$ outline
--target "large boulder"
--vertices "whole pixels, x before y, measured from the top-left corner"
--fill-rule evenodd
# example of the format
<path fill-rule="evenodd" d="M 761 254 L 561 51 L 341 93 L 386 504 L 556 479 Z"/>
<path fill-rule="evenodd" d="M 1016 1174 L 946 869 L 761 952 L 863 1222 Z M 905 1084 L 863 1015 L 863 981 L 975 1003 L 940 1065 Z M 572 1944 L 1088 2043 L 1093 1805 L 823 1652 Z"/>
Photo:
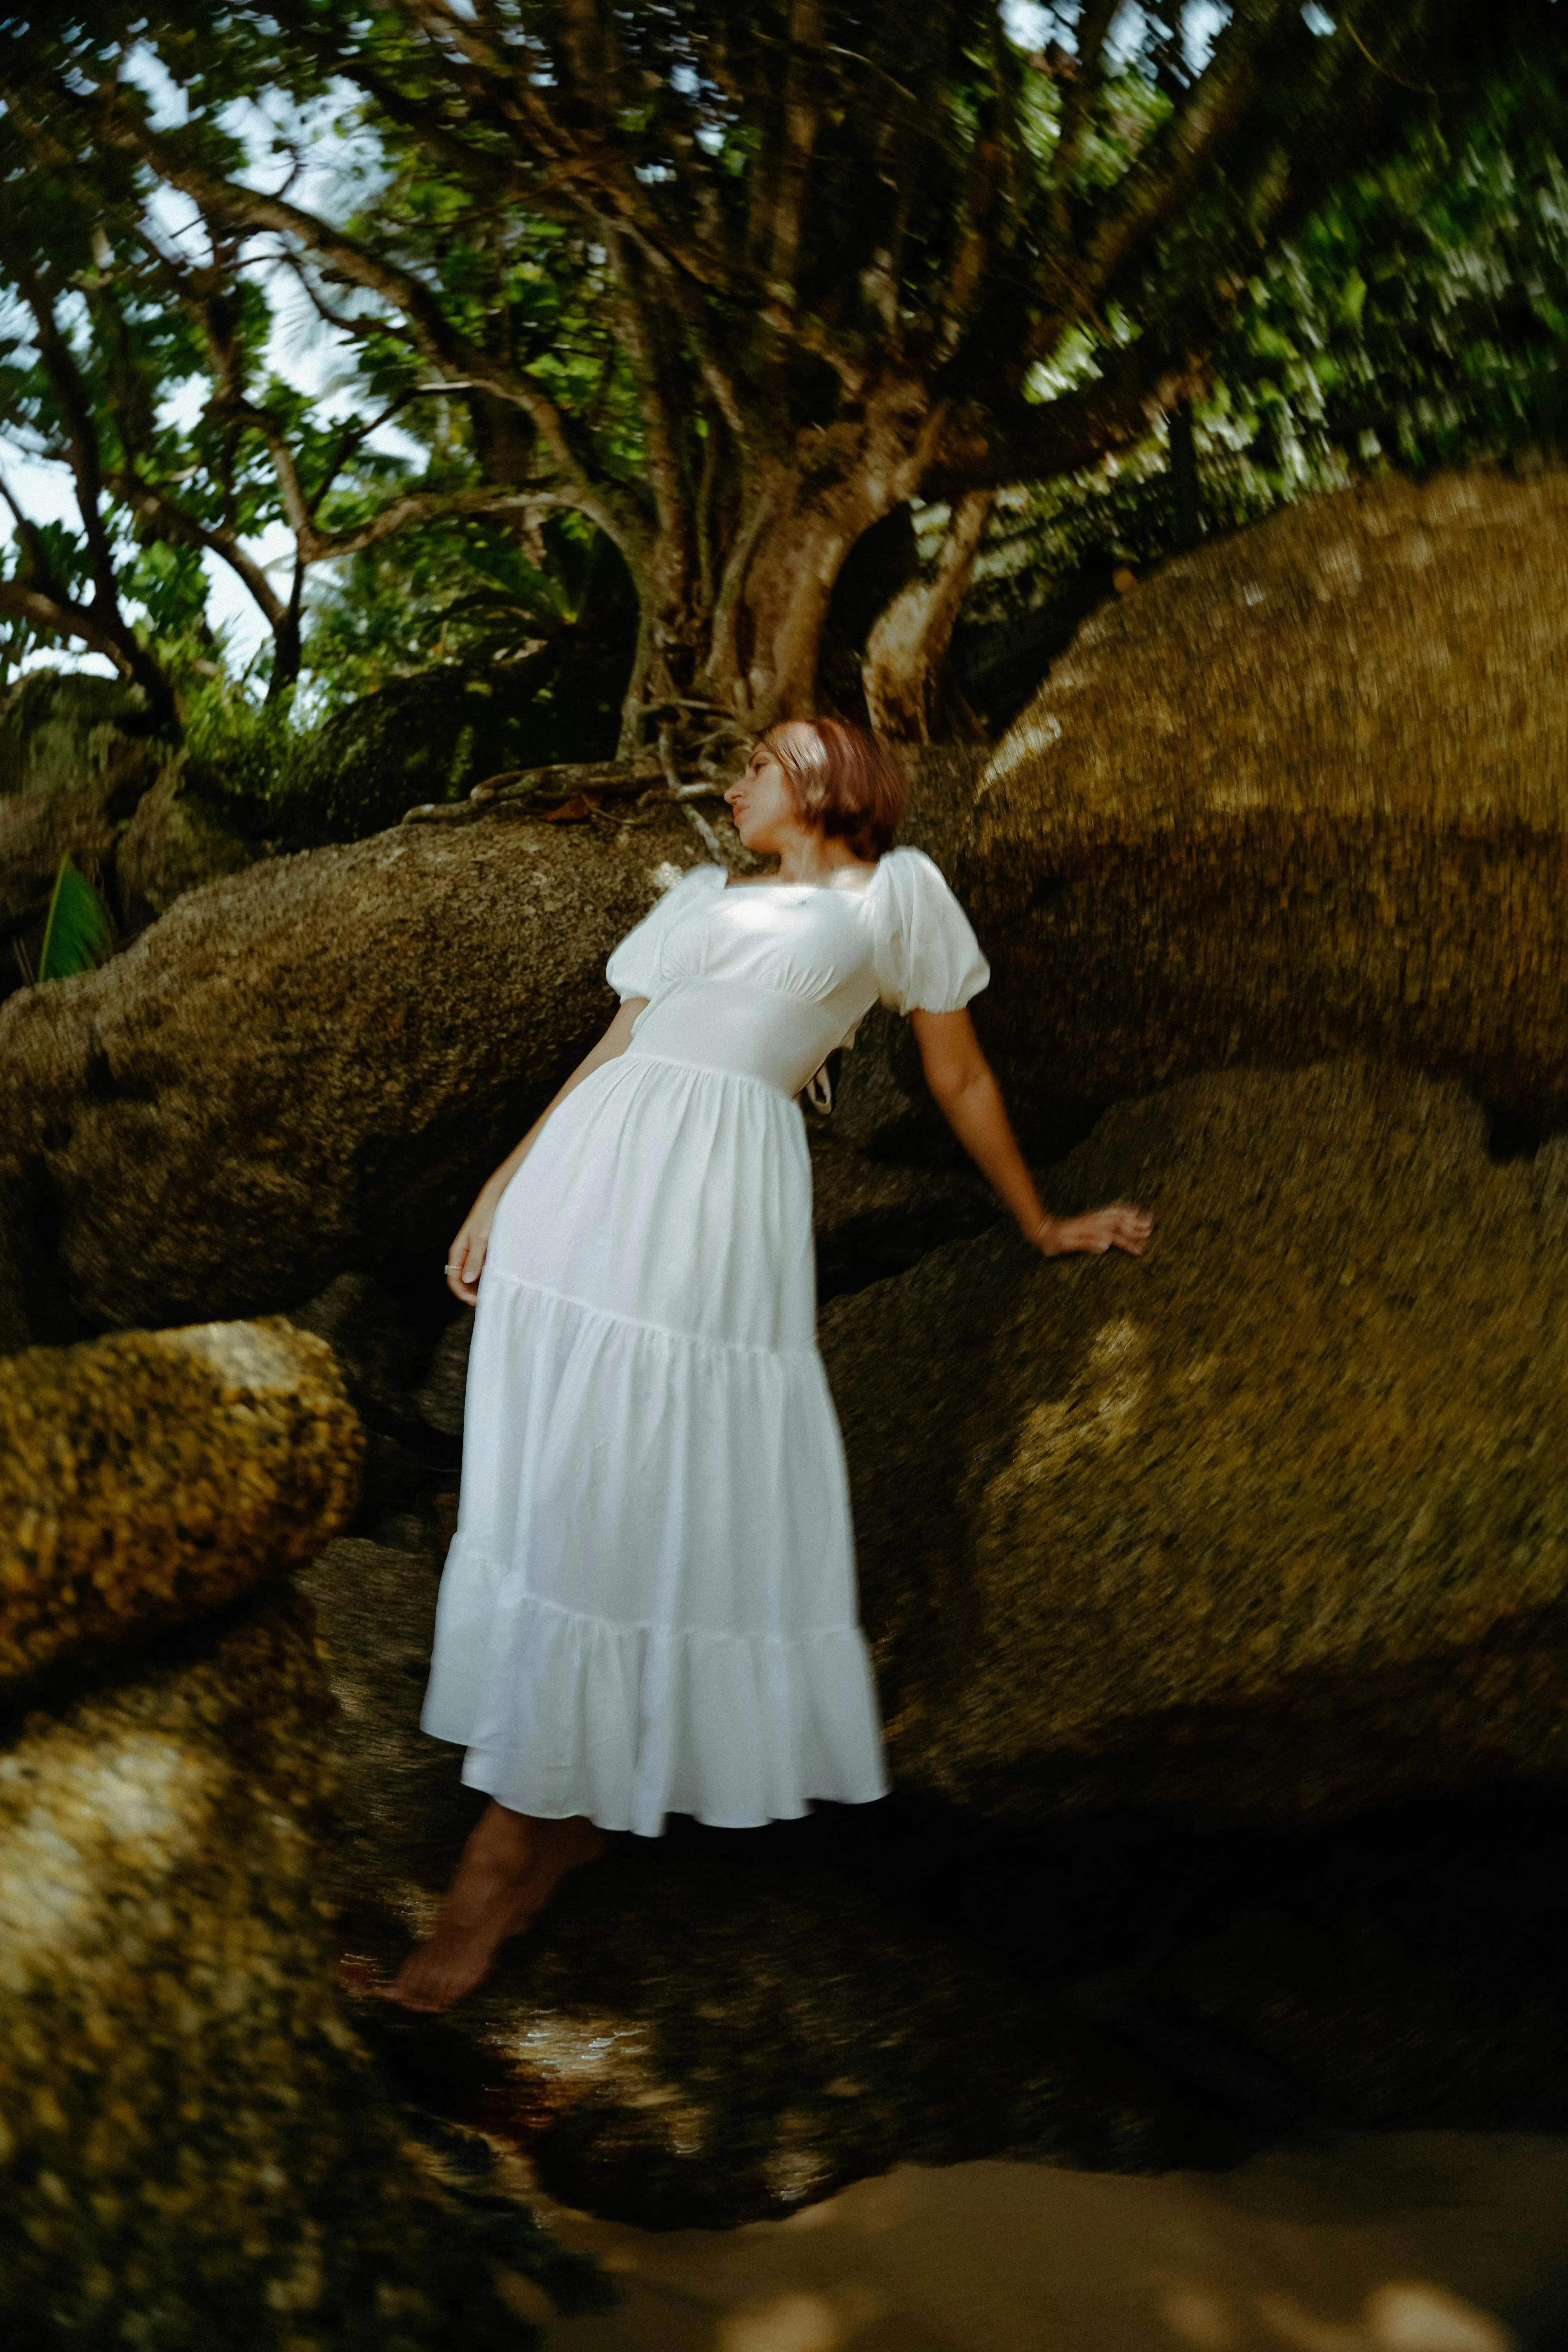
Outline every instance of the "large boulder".
<path fill-rule="evenodd" d="M 342 1269 L 373 1267 L 394 1254 L 443 1251 L 480 1181 L 517 1139 L 615 1011 L 602 971 L 609 949 L 678 875 L 707 853 L 679 812 L 661 807 L 621 826 L 494 817 L 468 826 L 409 825 L 363 842 L 271 860 L 188 894 L 106 969 L 16 997 L 0 1011 L 0 1133 L 10 1156 L 41 1167 L 56 1209 L 59 1253 L 82 1313 L 100 1325 L 152 1325 L 268 1311 L 310 1296 Z"/>
<path fill-rule="evenodd" d="M 163 913 L 184 893 L 251 864 L 261 853 L 229 824 L 216 795 L 191 771 L 183 757 L 170 759 L 139 803 L 115 844 L 114 877 L 122 917 L 130 928 L 138 929 Z"/>
<path fill-rule="evenodd" d="M 120 1334 L 65 1349 L 34 1348 L 0 1363 L 0 1688 L 115 1647 L 128 1637 L 210 1613 L 309 1557 L 349 1519 L 357 1490 L 361 1433 L 326 1342 L 281 1321 Z"/>
<path fill-rule="evenodd" d="M 438 2021 L 415 2020 L 375 1997 L 416 1936 L 426 1933 L 482 1798 L 458 1783 L 459 1755 L 417 1729 L 437 1590 L 432 1558 L 351 1538 L 332 1544 L 300 1580 L 316 1606 L 338 1706 L 335 1732 L 346 1803 L 328 1868 L 361 2023 L 391 2071 L 453 2116 L 527 2148 L 552 2195 L 650 2227 L 723 2227 L 787 2212 L 898 2160 L 947 2161 L 1011 2149 L 1081 2165 L 1140 2170 L 1235 2150 L 1210 2112 L 1189 2108 L 1163 2077 L 985 1961 L 809 1853 L 789 1852 L 773 1833 L 613 1840 L 609 1855 L 565 1884 L 540 1933 L 511 1948 L 487 1987 Z"/>
<path fill-rule="evenodd" d="M 1568 475 L 1552 471 L 1526 482 L 1491 474 L 1378 481 L 1305 504 L 1177 562 L 1090 620 L 991 761 L 960 862 L 960 882 L 996 968 L 996 986 L 976 1008 L 1026 1121 L 1048 1125 L 1053 1101 L 1110 1102 L 1205 1067 L 1290 1064 L 1360 1050 L 1462 1079 L 1484 1103 L 1541 1124 L 1564 1117 L 1568 1090 Z"/>
<path fill-rule="evenodd" d="M 83 672 L 42 668 L 28 672 L 0 697 L 0 796 L 49 794 L 89 784 L 120 765 L 130 744 L 145 740 L 147 727 L 144 699 L 139 688 Z"/>
<path fill-rule="evenodd" d="M 895 1777 L 902 1785 L 1007 1820 L 1131 1803 L 1208 1822 L 1303 1817 L 1521 1774 L 1568 1774 L 1568 1139 L 1504 1165 L 1488 1158 L 1481 1116 L 1455 1087 L 1355 1063 L 1205 1076 L 1114 1109 L 1051 1179 L 1053 1205 L 1068 1210 L 1118 1195 L 1142 1201 L 1157 1220 L 1147 1256 L 1041 1260 L 1008 1228 L 934 1252 L 907 1275 L 832 1305 L 821 1330 L 852 1468 L 863 1608 L 874 1642 Z"/>
<path fill-rule="evenodd" d="M 336 1897 L 355 2015 L 393 2077 L 462 2130 L 477 2173 L 510 2142 L 565 2204 L 653 2228 L 720 2227 L 787 2214 L 900 2160 L 936 2165 L 995 2154 L 1119 2171 L 1215 2165 L 1309 2123 L 1556 2130 L 1568 2121 L 1568 2022 L 1552 1927 L 1564 1807 L 1473 1803 L 1238 1841 L 1129 1817 L 1018 1829 L 900 1798 L 752 1832 L 706 1831 L 673 1819 L 664 1839 L 616 1838 L 605 1858 L 575 1876 L 479 1993 L 439 2018 L 411 2018 L 374 1992 L 430 1921 L 482 1798 L 459 1785 L 459 1754 L 417 1730 L 436 1599 L 435 1558 L 357 1538 L 333 1543 L 300 1579 L 315 1602 L 339 1706 L 333 1734 L 345 1797 L 322 1878 Z"/>
<path fill-rule="evenodd" d="M 350 2030 L 333 1971 L 333 1938 L 319 1895 L 330 1714 L 307 1608 L 289 1595 L 92 1691 L 0 1729 L 0 2334 L 15 2345 L 155 2345 L 160 2352 L 296 2352 L 307 2345 L 389 2352 L 526 2345 L 531 2335 L 502 2303 L 488 2266 L 408 2149 L 399 2110 Z"/>

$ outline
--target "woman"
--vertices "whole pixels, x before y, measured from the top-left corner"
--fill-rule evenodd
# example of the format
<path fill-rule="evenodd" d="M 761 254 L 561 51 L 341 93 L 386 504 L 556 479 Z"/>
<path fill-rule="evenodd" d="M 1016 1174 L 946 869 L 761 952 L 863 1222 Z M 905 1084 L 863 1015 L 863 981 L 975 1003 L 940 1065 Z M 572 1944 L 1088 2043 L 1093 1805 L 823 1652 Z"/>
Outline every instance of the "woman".
<path fill-rule="evenodd" d="M 815 1338 L 809 1158 L 796 1097 L 879 997 L 911 1018 L 933 1098 L 1034 1246 L 1043 1253 L 1142 1251 L 1151 1220 L 1125 1203 L 1061 1221 L 1043 1210 L 964 1008 L 990 975 L 963 913 L 928 857 L 890 845 L 903 797 L 897 768 L 874 740 L 833 721 L 790 721 L 765 734 L 726 797 L 745 847 L 779 859 L 776 875 L 740 881 L 714 864 L 689 871 L 614 951 L 606 975 L 623 1001 L 609 1028 L 479 1195 L 452 1247 L 448 1284 L 478 1309 L 470 1354 L 459 1524 L 443 1578 L 424 1728 L 468 1748 L 462 1778 L 492 1799 L 470 1838 L 433 1938 L 412 1954 L 391 1993 L 411 2009 L 444 2008 L 481 1979 L 503 1938 L 527 1927 L 564 1874 L 599 1853 L 608 1830 L 658 1835 L 669 1811 L 734 1827 L 802 1815 L 813 1800 L 867 1802 L 887 1790 L 873 1680 L 857 1612 L 847 1491 L 839 1433 Z"/>

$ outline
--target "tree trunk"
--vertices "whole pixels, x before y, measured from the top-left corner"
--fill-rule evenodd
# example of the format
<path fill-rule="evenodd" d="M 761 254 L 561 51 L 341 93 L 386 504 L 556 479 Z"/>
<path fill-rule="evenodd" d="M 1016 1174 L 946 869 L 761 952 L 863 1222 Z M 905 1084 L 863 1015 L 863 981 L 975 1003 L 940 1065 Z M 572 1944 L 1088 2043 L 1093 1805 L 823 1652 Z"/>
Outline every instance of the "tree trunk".
<path fill-rule="evenodd" d="M 672 532 L 625 551 L 641 598 L 643 625 L 624 709 L 621 755 L 630 756 L 674 717 L 689 743 L 727 717 L 739 728 L 758 731 L 784 718 L 815 715 L 823 703 L 823 645 L 837 586 L 849 553 L 870 529 L 913 499 L 944 417 L 920 384 L 898 381 L 869 393 L 855 425 L 801 436 L 792 450 L 736 467 L 732 483 L 716 546 L 678 543 Z M 985 489 L 961 497 L 935 569 L 900 593 L 873 625 L 862 671 L 873 726 L 899 739 L 930 741 L 942 730 L 942 679 L 952 628 L 995 493 Z"/>
<path fill-rule="evenodd" d="M 869 393 L 856 425 L 802 436 L 790 456 L 751 472 L 721 562 L 711 567 L 718 583 L 708 622 L 699 691 L 756 730 L 792 716 L 811 716 L 820 706 L 823 641 L 837 583 L 848 555 L 868 530 L 914 498 L 942 418 L 922 385 L 896 382 Z M 968 569 L 954 557 L 945 589 L 954 613 Z M 944 653 L 951 614 L 937 654 Z"/>
<path fill-rule="evenodd" d="M 896 740 L 931 743 L 939 727 L 947 656 L 956 618 L 994 501 L 994 491 L 984 489 L 966 493 L 956 504 L 934 567 L 901 590 L 875 623 L 868 637 L 863 672 L 868 708 L 877 733 Z"/>
<path fill-rule="evenodd" d="M 298 680 L 302 656 L 302 599 L 305 568 L 302 562 L 296 561 L 289 602 L 273 624 L 273 658 L 266 698 L 268 703 L 280 699 Z"/>

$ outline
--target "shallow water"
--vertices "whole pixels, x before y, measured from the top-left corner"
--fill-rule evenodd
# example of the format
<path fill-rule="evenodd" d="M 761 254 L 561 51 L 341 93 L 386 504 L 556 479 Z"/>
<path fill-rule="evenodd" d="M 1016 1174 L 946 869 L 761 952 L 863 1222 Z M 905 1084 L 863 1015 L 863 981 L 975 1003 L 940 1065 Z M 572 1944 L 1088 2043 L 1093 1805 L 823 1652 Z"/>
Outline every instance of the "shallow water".
<path fill-rule="evenodd" d="M 1333 2135 L 1303 2150 L 1262 2155 L 1230 2171 L 1130 2179 L 992 2160 L 930 2170 L 905 2165 L 789 2218 L 725 2231 L 646 2232 L 542 2205 L 552 2230 L 613 2272 L 623 2300 L 613 2313 L 546 2322 L 548 2352 L 1514 2352 L 1568 2346 L 1568 2137 L 1433 2132 Z"/>

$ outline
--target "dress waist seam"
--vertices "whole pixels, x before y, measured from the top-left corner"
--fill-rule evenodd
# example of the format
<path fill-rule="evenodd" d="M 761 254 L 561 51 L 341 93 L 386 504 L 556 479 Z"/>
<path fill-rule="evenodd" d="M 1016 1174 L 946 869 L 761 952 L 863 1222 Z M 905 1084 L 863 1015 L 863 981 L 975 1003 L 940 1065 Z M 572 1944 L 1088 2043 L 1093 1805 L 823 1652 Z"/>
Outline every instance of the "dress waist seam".
<path fill-rule="evenodd" d="M 493 1279 L 514 1288 L 567 1306 L 584 1316 L 644 1332 L 681 1346 L 768 1358 L 807 1359 L 818 1356 L 816 1340 L 789 1347 L 774 1347 L 761 1343 L 729 1339 L 682 1330 L 626 1314 L 508 1272 L 504 1268 L 486 1265 L 479 1280 Z"/>
<path fill-rule="evenodd" d="M 645 1048 L 634 1040 L 619 1058 L 628 1065 L 645 1064 L 659 1066 L 730 1081 L 758 1089 L 787 1107 L 795 1102 L 797 1097 L 784 1087 L 757 1074 L 724 1065 L 700 1061 L 685 1056 L 664 1054 Z"/>

